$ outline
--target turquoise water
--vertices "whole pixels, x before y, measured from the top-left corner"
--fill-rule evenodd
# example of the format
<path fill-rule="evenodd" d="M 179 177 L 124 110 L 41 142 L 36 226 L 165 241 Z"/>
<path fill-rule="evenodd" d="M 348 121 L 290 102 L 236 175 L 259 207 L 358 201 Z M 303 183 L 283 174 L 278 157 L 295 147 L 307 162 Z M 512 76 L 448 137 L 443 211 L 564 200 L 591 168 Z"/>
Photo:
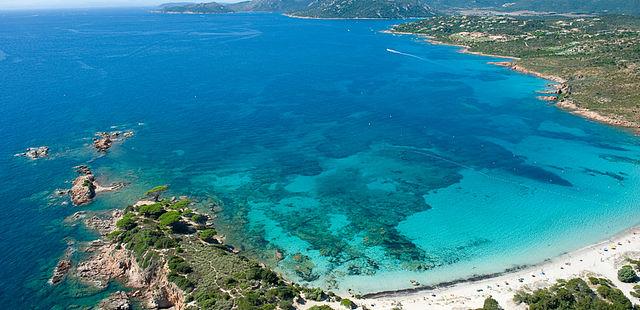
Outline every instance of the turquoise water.
<path fill-rule="evenodd" d="M 100 210 L 126 205 L 153 185 L 170 184 L 172 194 L 189 194 L 206 203 L 218 198 L 223 204 L 216 221 L 229 242 L 266 262 L 294 280 L 340 291 L 370 292 L 411 287 L 410 279 L 429 284 L 504 270 L 516 265 L 534 263 L 607 237 L 639 222 L 640 140 L 625 132 L 581 119 L 534 99 L 548 82 L 485 64 L 494 59 L 457 53 L 454 47 L 430 45 L 415 37 L 383 34 L 394 21 L 299 20 L 272 14 L 236 14 L 203 16 L 157 15 L 138 10 L 0 12 L 0 191 L 2 216 L 0 220 L 0 303 L 13 308 L 45 308 L 89 304 L 105 296 L 70 281 L 54 289 L 45 284 L 68 239 L 89 240 L 96 237 L 77 226 L 65 226 L 62 220 L 79 209 Z M 102 182 L 125 181 L 132 183 L 119 193 L 105 194 L 89 207 L 75 208 L 49 196 L 54 189 L 67 187 L 74 176 L 72 167 L 88 161 Z M 135 137 L 113 148 L 107 156 L 99 157 L 87 146 L 93 133 L 113 128 L 136 130 Z M 25 147 L 49 144 L 53 158 L 34 162 L 11 156 Z M 284 253 L 283 261 L 275 261 L 276 250 Z"/>

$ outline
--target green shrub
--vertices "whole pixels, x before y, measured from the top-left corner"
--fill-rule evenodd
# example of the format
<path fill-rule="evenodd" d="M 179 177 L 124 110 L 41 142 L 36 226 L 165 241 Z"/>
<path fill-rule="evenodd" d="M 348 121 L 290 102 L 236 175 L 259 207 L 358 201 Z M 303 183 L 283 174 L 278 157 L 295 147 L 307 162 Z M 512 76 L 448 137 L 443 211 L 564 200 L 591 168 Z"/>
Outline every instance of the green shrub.
<path fill-rule="evenodd" d="M 167 186 L 169 185 L 160 185 L 162 186 L 157 186 L 151 189 L 146 192 L 145 193 L 146 196 L 158 197 L 161 193 L 167 191 L 169 187 Z"/>
<path fill-rule="evenodd" d="M 204 291 L 197 290 L 194 294 L 194 298 L 201 309 L 224 309 L 226 308 L 231 309 L 233 305 L 224 306 L 230 297 L 225 293 L 212 289 Z"/>
<path fill-rule="evenodd" d="M 178 256 L 173 256 L 169 258 L 168 262 L 168 266 L 170 270 L 170 271 L 182 274 L 187 274 L 192 272 L 193 270 L 186 261 L 182 258 Z"/>
<path fill-rule="evenodd" d="M 166 236 L 162 236 L 155 240 L 153 247 L 160 249 L 168 249 L 176 247 L 178 245 L 177 241 L 170 237 Z"/>
<path fill-rule="evenodd" d="M 107 234 L 107 239 L 114 241 L 118 240 L 118 239 L 123 233 L 123 231 L 119 230 L 115 230 Z"/>
<path fill-rule="evenodd" d="M 501 310 L 502 308 L 500 307 L 498 302 L 490 296 L 484 300 L 484 302 L 483 307 L 480 309 L 485 310 Z"/>
<path fill-rule="evenodd" d="M 640 285 L 636 285 L 633 287 L 633 291 L 630 292 L 630 295 L 636 298 L 640 298 Z"/>
<path fill-rule="evenodd" d="M 215 229 L 209 228 L 207 229 L 205 229 L 198 232 L 198 237 L 204 241 L 210 243 L 212 243 L 216 241 L 216 239 L 214 238 L 217 233 Z"/>
<path fill-rule="evenodd" d="M 619 280 L 624 283 L 632 283 L 637 281 L 637 275 L 631 265 L 626 265 L 620 268 L 617 274 Z"/>
<path fill-rule="evenodd" d="M 633 309 L 633 306 L 630 300 L 626 297 L 622 291 L 616 288 L 613 288 L 606 285 L 600 285 L 597 289 L 598 294 L 603 298 L 610 302 L 614 305 L 616 309 Z"/>
<path fill-rule="evenodd" d="M 164 208 L 162 203 L 155 203 L 153 204 L 140 206 L 138 210 L 141 213 L 146 217 L 148 217 L 156 219 L 166 212 Z"/>
<path fill-rule="evenodd" d="M 181 216 L 180 212 L 176 211 L 170 211 L 161 215 L 158 219 L 161 226 L 167 226 L 172 227 L 181 220 Z"/>
<path fill-rule="evenodd" d="M 238 298 L 236 303 L 239 310 L 254 310 L 256 309 L 263 304 L 263 301 L 259 294 L 255 292 L 252 291 L 247 293 L 242 297 Z"/>
<path fill-rule="evenodd" d="M 126 230 L 130 230 L 136 226 L 137 225 L 135 217 L 136 216 L 132 213 L 125 213 L 122 218 L 117 221 L 116 223 L 116 227 L 120 229 Z"/>
<path fill-rule="evenodd" d="M 602 278 L 588 277 L 589 280 L 592 285 L 604 285 L 612 287 L 614 286 L 610 279 Z"/>
<path fill-rule="evenodd" d="M 192 202 L 188 199 L 182 199 L 170 205 L 170 208 L 176 210 L 181 210 L 187 207 Z"/>
<path fill-rule="evenodd" d="M 539 289 L 531 293 L 520 291 L 515 294 L 514 299 L 515 303 L 524 303 L 528 305 L 530 310 L 555 309 L 633 309 L 631 303 L 619 289 L 611 287 L 607 284 L 608 280 L 595 279 L 595 282 L 604 284 L 598 284 L 597 290 L 598 295 L 590 288 L 584 280 L 577 278 L 565 281 L 561 280 L 549 288 Z"/>
<path fill-rule="evenodd" d="M 292 287 L 288 286 L 278 286 L 278 287 L 270 289 L 270 290 L 266 292 L 265 297 L 269 300 L 273 301 L 280 300 L 291 300 L 298 295 L 297 294 L 297 293 Z"/>
<path fill-rule="evenodd" d="M 245 275 L 247 280 L 252 280 L 263 281 L 267 283 L 274 284 L 279 283 L 279 278 L 277 274 L 271 270 L 258 266 L 254 266 L 246 271 Z"/>
<path fill-rule="evenodd" d="M 160 258 L 158 254 L 154 251 L 146 251 L 142 256 L 139 262 L 141 267 L 144 269 L 157 266 L 160 260 Z"/>
<path fill-rule="evenodd" d="M 155 245 L 155 243 L 159 238 L 164 236 L 164 234 L 158 231 L 150 229 L 143 229 L 141 230 L 137 228 L 126 233 L 126 235 L 123 234 L 123 240 L 127 245 L 127 249 L 131 250 L 137 258 L 141 258 L 144 253 L 151 247 Z"/>
<path fill-rule="evenodd" d="M 170 272 L 168 276 L 168 280 L 173 283 L 175 284 L 181 289 L 185 291 L 189 291 L 193 289 L 195 286 L 195 284 L 185 276 L 182 276 L 174 272 Z"/>
<path fill-rule="evenodd" d="M 311 289 L 305 289 L 304 292 L 305 298 L 315 301 L 323 301 L 327 299 L 327 296 L 322 289 L 318 288 L 315 288 Z"/>
<path fill-rule="evenodd" d="M 281 300 L 278 304 L 278 308 L 282 310 L 295 310 L 295 308 L 293 305 L 292 301 L 286 300 Z"/>
<path fill-rule="evenodd" d="M 207 217 L 203 215 L 199 214 L 195 214 L 191 216 L 191 220 L 196 223 L 201 224 L 202 224 L 206 223 L 207 219 Z"/>
<path fill-rule="evenodd" d="M 335 310 L 329 306 L 325 305 L 319 305 L 321 306 L 315 305 L 317 306 L 313 306 L 308 309 L 311 310 Z"/>
<path fill-rule="evenodd" d="M 350 300 L 345 298 L 341 300 L 340 305 L 348 309 L 353 309 L 357 306 Z"/>

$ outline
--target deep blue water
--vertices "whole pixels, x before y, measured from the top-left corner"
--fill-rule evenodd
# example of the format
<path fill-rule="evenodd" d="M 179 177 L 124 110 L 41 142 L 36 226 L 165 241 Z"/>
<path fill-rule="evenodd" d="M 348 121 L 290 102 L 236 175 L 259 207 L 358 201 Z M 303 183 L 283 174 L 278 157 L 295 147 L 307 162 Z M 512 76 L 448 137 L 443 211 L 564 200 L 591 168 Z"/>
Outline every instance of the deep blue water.
<path fill-rule="evenodd" d="M 224 206 L 218 213 L 218 224 L 228 241 L 277 268 L 292 279 L 337 290 L 374 291 L 410 287 L 410 278 L 428 284 L 502 270 L 519 264 L 534 263 L 607 237 L 639 222 L 640 139 L 622 131 L 580 119 L 535 99 L 548 82 L 485 64 L 490 58 L 461 54 L 454 47 L 430 45 L 417 38 L 380 33 L 395 21 L 341 21 L 292 19 L 274 14 L 184 15 L 157 15 L 138 10 L 0 12 L 0 250 L 0 304 L 12 308 L 51 308 L 94 303 L 106 294 L 90 290 L 70 280 L 54 289 L 45 284 L 57 259 L 65 252 L 66 240 L 92 240 L 94 234 L 63 223 L 65 217 L 80 209 L 99 210 L 125 206 L 153 185 L 170 184 L 172 194 L 189 194 L 203 201 L 220 198 Z M 92 206 L 75 208 L 49 196 L 55 189 L 68 187 L 74 177 L 73 166 L 88 162 L 102 182 L 126 181 L 132 184 L 119 193 L 101 195 Z M 136 130 L 136 135 L 100 158 L 88 145 L 93 133 L 113 128 Z M 33 162 L 12 156 L 25 147 L 49 144 L 53 158 Z M 285 260 L 275 262 L 275 250 L 283 251 Z"/>

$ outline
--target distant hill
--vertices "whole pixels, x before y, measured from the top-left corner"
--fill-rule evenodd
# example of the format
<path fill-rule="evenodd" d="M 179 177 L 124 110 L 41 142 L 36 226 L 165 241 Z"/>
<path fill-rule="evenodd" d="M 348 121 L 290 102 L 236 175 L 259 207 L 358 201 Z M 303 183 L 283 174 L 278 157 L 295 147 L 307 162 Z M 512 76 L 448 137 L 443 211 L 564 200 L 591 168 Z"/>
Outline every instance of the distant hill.
<path fill-rule="evenodd" d="M 414 17 L 426 17 L 435 15 L 433 10 L 421 0 L 315 0 L 309 5 L 307 9 L 293 13 L 292 15 L 305 17 L 328 18 L 377 18 L 400 19 Z"/>
<path fill-rule="evenodd" d="M 230 4 L 222 4 L 214 2 L 197 4 L 189 3 L 173 5 L 169 4 L 162 5 L 159 11 L 164 13 L 205 14 L 236 12 L 273 12 L 288 13 L 296 16 L 305 17 L 328 18 L 380 18 L 399 19 L 413 17 L 426 17 L 434 15 L 433 10 L 421 0 L 253 0 Z"/>
<path fill-rule="evenodd" d="M 640 15 L 640 0 L 519 0 L 510 5 L 505 6 L 510 10 L 525 10 L 542 11 L 565 12 L 594 13 L 608 13 L 631 14 Z"/>
<path fill-rule="evenodd" d="M 174 3 L 166 3 L 162 4 L 159 6 L 160 8 L 173 7 L 188 5 L 195 4 L 194 2 L 176 2 Z"/>
<path fill-rule="evenodd" d="M 253 0 L 227 5 L 231 8 L 237 11 L 244 11 L 267 12 L 293 12 L 303 10 L 308 6 L 311 0 Z"/>
<path fill-rule="evenodd" d="M 234 10 L 225 5 L 214 2 L 208 3 L 199 3 L 177 4 L 165 4 L 160 7 L 160 11 L 164 13 L 170 13 L 193 14 L 204 14 L 225 13 L 234 12 Z"/>
<path fill-rule="evenodd" d="M 570 13 L 607 13 L 640 15 L 640 0 L 496 0 L 251 0 L 238 3 L 228 4 L 222 4 L 214 2 L 206 3 L 172 3 L 161 5 L 159 11 L 166 13 L 217 13 L 240 12 L 272 12 L 287 13 L 295 16 L 323 18 L 382 18 L 399 19 L 411 17 L 425 17 L 434 15 L 434 12 L 449 12 L 461 9 L 484 9 L 502 11 L 517 11 L 524 10 L 544 12 Z"/>
<path fill-rule="evenodd" d="M 512 11 L 527 10 L 545 12 L 570 13 L 606 13 L 629 14 L 640 15 L 640 0 L 505 0 L 425 0 L 428 5 L 437 10 L 442 11 L 446 11 L 457 8 L 467 8 L 465 9 L 479 8 L 506 11 Z"/>

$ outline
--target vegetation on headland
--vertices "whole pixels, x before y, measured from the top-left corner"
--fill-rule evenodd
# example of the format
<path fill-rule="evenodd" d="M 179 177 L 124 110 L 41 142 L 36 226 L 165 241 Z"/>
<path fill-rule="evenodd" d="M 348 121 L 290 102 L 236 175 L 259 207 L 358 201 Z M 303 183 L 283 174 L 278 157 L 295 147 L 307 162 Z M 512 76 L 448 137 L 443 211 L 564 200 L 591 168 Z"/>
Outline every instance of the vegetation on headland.
<path fill-rule="evenodd" d="M 196 309 L 293 309 L 295 301 L 301 301 L 304 297 L 319 301 L 331 300 L 340 301 L 339 297 L 321 290 L 306 288 L 287 282 L 278 274 L 256 261 L 234 252 L 232 247 L 224 244 L 211 223 L 209 216 L 192 210 L 190 199 L 159 199 L 155 202 L 150 201 L 127 207 L 121 217 L 116 223 L 117 228 L 107 236 L 121 248 L 128 250 L 142 269 L 160 272 L 167 271 L 167 279 L 183 291 L 186 306 Z M 167 187 L 158 187 L 149 191 L 153 194 L 164 191 Z M 356 305 L 348 300 L 342 300 L 343 305 L 349 304 L 352 309 Z"/>
<path fill-rule="evenodd" d="M 570 91 L 560 94 L 556 100 L 563 102 L 569 102 L 611 119 L 610 123 L 624 126 L 637 127 L 640 116 L 640 56 L 640 18 L 628 16 L 607 16 L 572 18 L 558 17 L 464 16 L 441 16 L 395 26 L 393 30 L 399 32 L 420 34 L 442 43 L 467 46 L 470 51 L 519 58 L 513 61 L 519 67 L 548 76 L 557 76 L 566 80 Z"/>
<path fill-rule="evenodd" d="M 518 291 L 513 298 L 516 303 L 525 303 L 531 310 L 544 309 L 604 309 L 619 310 L 626 309 L 640 309 L 637 305 L 633 305 L 620 289 L 616 288 L 610 280 L 601 278 L 589 277 L 589 284 L 585 280 L 578 278 L 567 280 L 560 280 L 555 284 L 547 288 L 538 289 L 532 292 Z"/>

